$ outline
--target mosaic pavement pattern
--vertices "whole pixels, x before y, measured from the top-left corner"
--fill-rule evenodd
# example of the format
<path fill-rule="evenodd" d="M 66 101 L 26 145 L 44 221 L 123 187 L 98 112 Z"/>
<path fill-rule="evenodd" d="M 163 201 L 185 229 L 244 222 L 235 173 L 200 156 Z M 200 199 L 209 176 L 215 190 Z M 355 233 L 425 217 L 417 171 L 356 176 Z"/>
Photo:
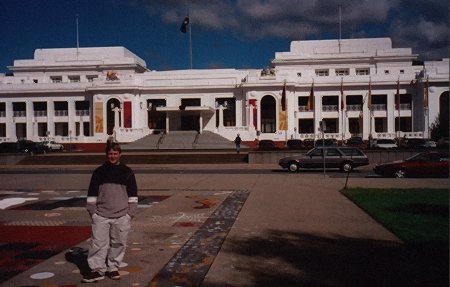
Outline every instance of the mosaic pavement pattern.
<path fill-rule="evenodd" d="M 229 232 L 249 194 L 247 191 L 236 191 L 231 193 L 188 241 L 156 276 L 150 283 L 149 287 L 166 286 L 200 286 L 207 272 L 212 264 L 220 249 L 224 240 Z"/>
<path fill-rule="evenodd" d="M 61 190 L 54 191 L 48 190 L 24 190 L 0 191 L 0 227 L 0 284 L 43 261 L 70 248 L 75 251 L 73 255 L 85 260 L 85 251 L 75 246 L 89 238 L 90 234 L 90 225 L 88 221 L 81 221 L 74 225 L 72 220 L 65 221 L 61 219 L 60 214 L 67 210 L 84 210 L 86 197 L 78 194 L 86 194 L 86 191 Z M 229 190 L 223 191 L 211 190 L 217 194 L 223 193 L 225 199 L 221 202 L 207 196 L 197 195 L 191 195 L 195 190 L 181 190 L 188 195 L 184 196 L 195 203 L 192 209 L 197 210 L 216 208 L 209 216 L 192 218 L 183 215 L 171 226 L 176 227 L 193 227 L 197 229 L 184 244 L 178 246 L 178 250 L 159 273 L 147 281 L 148 286 L 200 286 L 237 217 L 249 194 L 247 190 Z M 139 208 L 145 208 L 171 197 L 164 195 L 139 196 Z M 15 213 L 28 212 L 46 212 L 43 218 L 22 219 L 3 215 L 2 210 Z M 29 276 L 36 283 L 32 286 L 50 286 L 47 284 L 38 283 L 52 277 L 54 273 L 43 271 Z M 138 272 L 129 266 L 122 271 L 122 275 Z M 83 264 L 76 264 L 81 274 L 85 272 Z M 167 218 L 155 216 L 156 221 L 167 220 Z M 73 263 L 73 258 L 68 258 L 66 253 L 66 261 Z M 130 246 L 130 251 L 140 249 L 135 246 Z M 78 286 L 78 282 L 71 286 Z M 197 190 L 199 193 L 206 190 Z"/>
<path fill-rule="evenodd" d="M 85 195 L 87 191 L 60 191 L 48 190 L 44 191 L 30 190 L 9 190 L 0 192 L 0 210 L 15 211 L 60 211 L 61 212 L 46 213 L 41 217 L 24 220 L 17 219 L 5 220 L 5 216 L 0 216 L 0 284 L 63 251 L 84 241 L 90 237 L 91 229 L 89 222 L 80 223 L 76 224 L 85 226 L 69 226 L 70 222 L 60 219 L 62 211 L 75 209 L 84 210 L 86 202 L 86 196 L 60 196 L 61 193 L 67 195 L 80 193 Z M 142 208 L 151 203 L 159 202 L 169 197 L 167 196 L 139 196 L 139 204 Z M 37 279 L 45 279 L 38 277 L 44 275 L 37 275 Z M 47 197 L 51 197 L 42 199 L 40 197 Z"/>

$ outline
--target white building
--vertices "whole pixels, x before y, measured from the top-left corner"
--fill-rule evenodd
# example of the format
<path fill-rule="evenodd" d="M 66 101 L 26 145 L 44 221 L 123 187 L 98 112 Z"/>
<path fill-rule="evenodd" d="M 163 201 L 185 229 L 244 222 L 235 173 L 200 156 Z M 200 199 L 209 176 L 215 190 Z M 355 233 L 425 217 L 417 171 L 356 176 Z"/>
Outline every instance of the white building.
<path fill-rule="evenodd" d="M 169 133 L 182 130 L 211 131 L 232 140 L 238 132 L 245 142 L 266 139 L 282 141 L 292 138 L 304 139 L 321 137 L 318 127 L 321 120 L 326 123 L 326 137 L 341 140 L 356 135 L 365 138 L 428 137 L 430 126 L 445 106 L 439 103 L 449 96 L 449 59 L 415 64 L 417 56 L 408 48 L 393 48 L 390 38 L 296 41 L 291 43 L 290 51 L 276 53 L 270 69 L 258 70 L 215 69 L 205 70 L 149 71 L 142 59 L 123 47 L 52 49 L 37 49 L 32 60 L 15 60 L 10 75 L 0 75 L 0 141 L 15 141 L 21 137 L 37 141 L 49 139 L 64 143 L 99 143 L 113 137 L 120 142 L 131 142 L 148 135 L 162 131 Z"/>

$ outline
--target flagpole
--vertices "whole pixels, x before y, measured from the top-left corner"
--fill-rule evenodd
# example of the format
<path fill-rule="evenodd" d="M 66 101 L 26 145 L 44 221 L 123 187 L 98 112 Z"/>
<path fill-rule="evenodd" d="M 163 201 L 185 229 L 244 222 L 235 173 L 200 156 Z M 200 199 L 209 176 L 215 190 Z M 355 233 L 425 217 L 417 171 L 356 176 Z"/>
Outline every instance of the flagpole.
<path fill-rule="evenodd" d="M 76 16 L 76 35 L 77 39 L 76 37 L 77 43 L 77 53 L 76 51 L 77 56 L 77 60 L 78 60 L 79 48 L 79 23 L 78 19 L 79 15 L 77 13 Z"/>
<path fill-rule="evenodd" d="M 369 109 L 369 138 L 372 138 L 373 140 L 372 129 L 372 115 L 371 98 L 371 77 L 369 77 L 369 90 L 367 102 Z M 370 141 L 369 139 L 369 142 L 371 145 Z"/>
<path fill-rule="evenodd" d="M 425 110 L 427 114 L 427 138 L 430 139 L 431 137 L 430 125 L 429 108 L 429 86 L 428 75 L 427 77 L 425 86 L 426 90 L 426 106 Z"/>
<path fill-rule="evenodd" d="M 342 128 L 341 132 L 342 142 L 344 142 L 345 133 L 344 128 L 345 127 L 344 122 L 344 108 L 345 104 L 344 101 L 343 84 L 343 77 L 341 77 L 341 111 L 341 130 Z"/>
<path fill-rule="evenodd" d="M 398 106 L 397 104 L 398 108 L 398 138 L 400 139 L 401 132 L 400 123 L 401 122 L 400 119 L 400 93 L 399 89 L 400 87 L 399 78 L 398 76 L 397 87 L 397 98 Z"/>
<path fill-rule="evenodd" d="M 341 53 L 341 43 L 342 33 L 341 26 L 342 18 L 341 14 L 342 4 L 340 4 L 338 5 L 339 11 L 339 43 L 338 41 L 339 49 L 339 53 Z"/>
<path fill-rule="evenodd" d="M 190 69 L 194 68 L 193 67 L 192 60 L 192 37 L 191 28 L 192 24 L 191 22 L 188 28 L 189 30 L 189 53 Z"/>

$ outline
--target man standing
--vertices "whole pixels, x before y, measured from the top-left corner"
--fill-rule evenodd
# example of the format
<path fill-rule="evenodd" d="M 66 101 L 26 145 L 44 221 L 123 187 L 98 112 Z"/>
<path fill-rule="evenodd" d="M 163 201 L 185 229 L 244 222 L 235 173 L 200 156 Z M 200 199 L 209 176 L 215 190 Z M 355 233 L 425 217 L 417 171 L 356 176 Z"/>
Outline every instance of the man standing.
<path fill-rule="evenodd" d="M 105 275 L 115 280 L 121 279 L 118 270 L 125 254 L 128 234 L 131 228 L 131 221 L 137 211 L 138 196 L 137 195 L 137 186 L 134 173 L 131 168 L 120 162 L 121 152 L 120 144 L 108 142 L 105 150 L 107 158 L 106 162 L 95 170 L 92 175 L 89 187 L 87 201 L 87 209 L 92 219 L 92 233 L 88 256 L 88 262 L 91 272 L 83 277 L 82 281 L 87 283 L 94 282 L 104 279 Z"/>
<path fill-rule="evenodd" d="M 239 134 L 237 134 L 237 136 L 234 141 L 234 142 L 236 146 L 236 151 L 239 155 L 240 151 L 240 145 L 242 140 L 241 139 Z"/>

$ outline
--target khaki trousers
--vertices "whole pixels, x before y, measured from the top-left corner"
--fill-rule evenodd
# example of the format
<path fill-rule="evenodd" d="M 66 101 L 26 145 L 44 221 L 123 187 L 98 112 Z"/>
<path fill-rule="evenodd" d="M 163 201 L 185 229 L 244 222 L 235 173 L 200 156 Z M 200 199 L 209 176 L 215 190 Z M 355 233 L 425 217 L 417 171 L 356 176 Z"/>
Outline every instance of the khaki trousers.
<path fill-rule="evenodd" d="M 125 253 L 128 234 L 131 228 L 131 218 L 128 214 L 119 218 L 105 218 L 95 213 L 92 218 L 92 233 L 89 251 L 87 261 L 92 271 L 104 274 L 106 272 L 117 271 L 124 257 Z"/>

